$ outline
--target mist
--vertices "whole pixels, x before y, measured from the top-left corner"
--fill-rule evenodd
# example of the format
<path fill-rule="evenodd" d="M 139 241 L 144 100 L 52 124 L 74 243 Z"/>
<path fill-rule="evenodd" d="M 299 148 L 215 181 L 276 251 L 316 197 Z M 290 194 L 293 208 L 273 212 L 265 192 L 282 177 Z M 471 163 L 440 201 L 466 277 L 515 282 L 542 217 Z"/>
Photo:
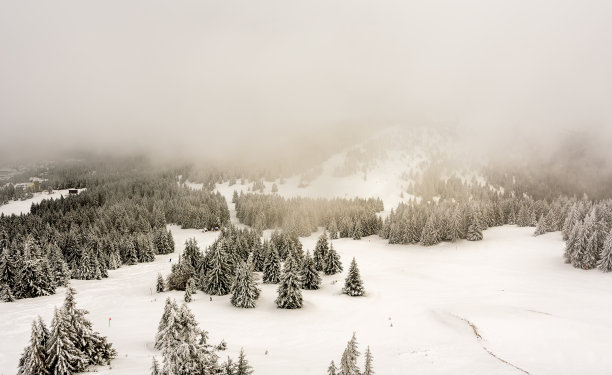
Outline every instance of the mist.
<path fill-rule="evenodd" d="M 443 126 L 466 134 L 471 147 L 499 154 L 500 147 L 519 153 L 555 155 L 565 140 L 577 137 L 598 147 L 611 139 L 612 99 L 612 3 L 605 1 L 391 1 L 381 2 L 359 1 L 182 1 L 122 1 L 86 2 L 78 1 L 2 1 L 0 7 L 0 158 L 46 157 L 64 152 L 85 150 L 106 153 L 146 152 L 160 159 L 248 159 L 295 158 L 344 145 L 388 126 Z"/>

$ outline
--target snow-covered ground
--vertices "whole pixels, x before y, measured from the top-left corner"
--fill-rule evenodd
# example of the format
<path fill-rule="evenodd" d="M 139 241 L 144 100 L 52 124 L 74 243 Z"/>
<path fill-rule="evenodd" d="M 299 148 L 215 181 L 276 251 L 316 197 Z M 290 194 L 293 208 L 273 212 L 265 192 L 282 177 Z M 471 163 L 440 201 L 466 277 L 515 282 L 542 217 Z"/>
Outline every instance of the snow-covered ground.
<path fill-rule="evenodd" d="M 355 330 L 363 351 L 368 344 L 374 353 L 376 374 L 555 374 L 605 374 L 612 366 L 612 358 L 609 354 L 612 343 L 612 285 L 609 275 L 596 271 L 582 271 L 563 264 L 561 257 L 563 245 L 559 232 L 533 238 L 532 229 L 507 226 L 485 231 L 485 241 L 445 243 L 432 247 L 389 245 L 374 235 L 358 241 L 347 239 L 333 241 L 345 266 L 345 273 L 324 277 L 321 291 L 303 291 L 305 305 L 300 310 L 283 310 L 275 308 L 276 285 L 262 285 L 262 294 L 255 309 L 240 309 L 232 307 L 227 296 L 210 298 L 200 291 L 190 305 L 202 328 L 209 330 L 212 342 L 227 340 L 229 354 L 235 356 L 242 346 L 257 374 L 271 375 L 282 374 L 308 375 L 323 374 L 332 358 L 337 362 L 347 341 Z M 128 266 L 109 272 L 110 278 L 99 281 L 71 281 L 78 292 L 78 306 L 88 309 L 95 328 L 108 337 L 120 354 L 111 366 L 97 369 L 100 374 L 148 374 L 152 356 L 158 353 L 151 348 L 166 296 L 182 300 L 183 292 L 152 293 L 158 271 L 167 276 L 178 254 L 159 256 L 153 263 Z M 62 304 L 63 294 L 61 289 L 57 295 L 0 304 L 0 375 L 15 374 L 18 357 L 28 340 L 31 320 L 39 314 L 49 323 L 54 306 Z M 365 297 L 349 297 L 339 293 L 351 258 L 357 258 L 367 292 Z M 182 229 L 171 226 L 179 252 L 188 237 L 196 237 L 202 249 L 213 241 L 219 233 Z M 312 249 L 320 232 L 302 239 L 305 249 Z"/>
<path fill-rule="evenodd" d="M 64 197 L 69 196 L 68 189 L 63 190 L 56 190 L 49 194 L 45 192 L 41 193 L 34 193 L 33 198 L 22 200 L 12 201 L 5 205 L 0 205 L 0 214 L 10 215 L 14 214 L 17 215 L 29 213 L 33 203 L 39 203 L 45 199 L 58 199 L 63 196 Z M 79 192 L 83 190 L 85 189 L 79 189 Z"/>

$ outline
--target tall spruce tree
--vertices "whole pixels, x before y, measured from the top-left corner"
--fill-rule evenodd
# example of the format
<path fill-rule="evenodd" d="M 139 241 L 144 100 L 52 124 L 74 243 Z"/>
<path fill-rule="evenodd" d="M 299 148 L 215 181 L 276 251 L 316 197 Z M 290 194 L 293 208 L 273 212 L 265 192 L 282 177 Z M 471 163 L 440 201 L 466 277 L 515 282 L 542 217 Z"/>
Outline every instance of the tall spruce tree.
<path fill-rule="evenodd" d="M 290 255 L 285 263 L 278 290 L 278 296 L 275 302 L 278 308 L 293 309 L 301 308 L 303 303 L 302 296 L 300 288 L 301 284 L 300 276 L 297 267 L 294 263 L 294 261 Z"/>
<path fill-rule="evenodd" d="M 323 271 L 324 261 L 326 254 L 329 249 L 329 245 L 328 241 L 327 232 L 324 232 L 319 238 L 315 247 L 313 254 L 315 269 L 318 271 Z"/>
<path fill-rule="evenodd" d="M 345 285 L 343 289 L 343 293 L 352 296 L 362 296 L 365 292 L 358 267 L 354 257 L 351 262 L 349 270 L 345 281 Z"/>
<path fill-rule="evenodd" d="M 254 308 L 256 299 L 259 297 L 259 290 L 255 282 L 252 271 L 247 263 L 243 262 L 236 267 L 236 274 L 232 288 L 232 293 L 231 302 L 233 306 L 244 308 Z"/>
<path fill-rule="evenodd" d="M 24 352 L 24 356 L 20 361 L 18 375 L 45 375 L 49 373 L 47 369 L 47 344 L 49 337 L 49 333 L 44 326 L 44 324 L 40 318 L 33 321 L 31 330 L 30 343 Z"/>
<path fill-rule="evenodd" d="M 206 274 L 203 284 L 203 290 L 207 293 L 213 295 L 225 295 L 230 292 L 232 279 L 230 267 L 228 263 L 228 255 L 223 251 L 221 246 L 215 246 L 211 250 L 209 261 L 209 268 Z"/>
<path fill-rule="evenodd" d="M 165 283 L 161 273 L 158 273 L 157 277 L 156 288 L 156 292 L 159 293 L 164 292 L 165 288 Z"/>
<path fill-rule="evenodd" d="M 364 371 L 362 375 L 373 375 L 376 373 L 373 369 L 373 357 L 370 350 L 369 346 L 368 346 L 365 353 L 365 362 Z"/>
<path fill-rule="evenodd" d="M 275 284 L 281 281 L 280 280 L 281 269 L 280 258 L 278 252 L 274 246 L 271 246 L 266 258 L 263 275 L 263 282 L 267 283 Z"/>
<path fill-rule="evenodd" d="M 608 272 L 612 271 L 612 230 L 607 236 L 605 240 L 604 245 L 601 251 L 600 258 L 597 267 L 604 272 Z"/>
<path fill-rule="evenodd" d="M 311 256 L 309 251 L 307 251 L 302 267 L 301 275 L 302 283 L 302 288 L 308 290 L 314 290 L 319 289 L 321 281 L 321 277 L 315 268 L 315 264 Z"/>
<path fill-rule="evenodd" d="M 254 371 L 250 365 L 249 364 L 244 353 L 244 351 L 241 347 L 241 349 L 235 369 L 235 375 L 250 375 L 254 373 Z"/>
<path fill-rule="evenodd" d="M 86 361 L 81 351 L 77 349 L 71 336 L 70 332 L 71 328 L 63 312 L 56 308 L 51 325 L 50 337 L 48 343 L 47 354 L 48 358 L 47 363 L 49 374 L 54 375 L 69 375 L 84 369 L 82 364 Z"/>
<path fill-rule="evenodd" d="M 469 241 L 478 241 L 483 239 L 483 237 L 481 225 L 478 213 L 476 211 L 472 216 L 472 220 L 468 228 L 466 239 Z"/>
<path fill-rule="evenodd" d="M 324 268 L 323 270 L 326 275 L 332 275 L 341 272 L 343 269 L 342 264 L 340 260 L 340 257 L 333 247 L 333 243 L 330 243 L 330 247 L 325 256 L 324 263 Z"/>
<path fill-rule="evenodd" d="M 360 354 L 357 345 L 358 345 L 355 333 L 354 332 L 351 340 L 347 344 L 347 346 L 344 351 L 341 358 L 340 367 L 342 375 L 360 375 L 359 369 L 357 365 L 357 359 Z"/>

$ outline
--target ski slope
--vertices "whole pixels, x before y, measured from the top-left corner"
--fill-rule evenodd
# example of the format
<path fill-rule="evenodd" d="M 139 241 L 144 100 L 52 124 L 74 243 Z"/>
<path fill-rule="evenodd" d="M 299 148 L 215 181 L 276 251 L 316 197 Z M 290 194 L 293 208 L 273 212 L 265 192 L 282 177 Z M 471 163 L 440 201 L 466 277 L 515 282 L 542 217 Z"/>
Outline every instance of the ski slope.
<path fill-rule="evenodd" d="M 202 328 L 209 331 L 212 343 L 224 339 L 228 345 L 227 353 L 235 357 L 242 346 L 257 374 L 274 375 L 286 374 L 305 375 L 324 374 L 332 358 L 337 364 L 346 342 L 355 330 L 362 352 L 368 344 L 374 354 L 374 366 L 377 374 L 562 374 L 603 374 L 612 366 L 609 350 L 612 345 L 612 285 L 609 275 L 596 271 L 580 271 L 563 264 L 561 257 L 563 245 L 559 232 L 533 238 L 531 229 L 506 226 L 486 230 L 484 242 L 445 243 L 428 248 L 406 245 L 389 245 L 374 235 L 358 241 L 344 239 L 333 241 L 346 269 L 341 275 L 323 276 L 322 290 L 304 292 L 304 308 L 297 310 L 283 310 L 275 308 L 276 285 L 262 285 L 262 294 L 255 309 L 238 309 L 230 305 L 229 296 L 213 297 L 198 292 L 190 306 Z M 155 262 L 124 267 L 109 272 L 109 278 L 99 281 L 73 280 L 79 306 L 88 310 L 95 329 L 107 336 L 119 352 L 111 367 L 97 368 L 99 374 L 149 374 L 152 355 L 160 355 L 153 348 L 153 341 L 166 296 L 182 300 L 182 292 L 153 292 L 157 273 L 168 274 L 187 238 L 195 237 L 202 248 L 214 241 L 218 233 L 182 229 L 170 225 L 177 245 L 177 253 L 157 257 Z M 19 355 L 29 339 L 30 323 L 39 314 L 49 323 L 54 306 L 62 304 L 64 293 L 61 289 L 57 295 L 0 304 L 0 375 L 15 374 Z M 367 293 L 365 297 L 348 297 L 340 293 L 348 265 L 353 256 L 357 259 Z M 305 249 L 313 249 L 320 232 L 301 239 Z"/>

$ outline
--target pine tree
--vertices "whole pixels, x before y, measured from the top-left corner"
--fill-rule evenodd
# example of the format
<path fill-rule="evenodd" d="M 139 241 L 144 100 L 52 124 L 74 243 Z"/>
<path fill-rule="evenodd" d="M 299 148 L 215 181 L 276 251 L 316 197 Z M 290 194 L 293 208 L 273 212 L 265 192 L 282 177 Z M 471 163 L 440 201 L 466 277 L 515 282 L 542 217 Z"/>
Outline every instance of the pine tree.
<path fill-rule="evenodd" d="M 369 346 L 368 346 L 365 353 L 365 366 L 364 371 L 362 375 L 371 375 L 375 374 L 375 372 L 372 365 L 373 359 Z"/>
<path fill-rule="evenodd" d="M 0 285 L 6 285 L 4 294 L 5 294 L 4 298 L 8 298 L 8 296 L 13 296 L 17 283 L 19 276 L 18 270 L 13 257 L 9 256 L 9 250 L 5 249 L 1 254 L 0 259 Z"/>
<path fill-rule="evenodd" d="M 15 299 L 11 291 L 11 288 L 6 284 L 0 284 L 0 301 L 7 302 L 13 302 Z"/>
<path fill-rule="evenodd" d="M 433 214 L 428 217 L 425 225 L 422 231 L 420 241 L 423 246 L 431 246 L 439 243 L 439 235 L 438 233 L 436 219 Z"/>
<path fill-rule="evenodd" d="M 321 281 L 321 277 L 320 276 L 315 268 L 314 262 L 308 251 L 307 252 L 302 267 L 301 275 L 302 283 L 302 288 L 308 290 L 314 290 L 319 289 Z"/>
<path fill-rule="evenodd" d="M 357 347 L 357 342 L 356 337 L 354 332 L 351 340 L 347 344 L 347 346 L 344 351 L 342 355 L 340 366 L 341 372 L 342 375 L 360 375 L 359 369 L 357 365 L 357 359 L 360 354 Z"/>
<path fill-rule="evenodd" d="M 70 336 L 70 328 L 65 317 L 61 311 L 56 308 L 51 325 L 51 331 L 47 351 L 48 358 L 47 367 L 50 375 L 69 375 L 80 370 L 81 365 L 85 360 L 82 353 L 76 348 L 73 340 Z"/>
<path fill-rule="evenodd" d="M 315 269 L 318 271 L 323 271 L 324 262 L 325 256 L 329 248 L 328 240 L 326 231 L 319 238 L 316 245 L 313 253 Z"/>
<path fill-rule="evenodd" d="M 184 295 L 184 300 L 187 304 L 188 303 L 192 301 L 192 288 L 188 286 L 189 287 L 186 287 Z M 191 278 L 190 280 L 192 280 Z"/>
<path fill-rule="evenodd" d="M 607 236 L 605 240 L 604 245 L 601 251 L 600 258 L 597 267 L 604 272 L 608 272 L 612 271 L 612 230 Z"/>
<path fill-rule="evenodd" d="M 365 292 L 355 258 L 353 258 L 345 281 L 345 285 L 343 289 L 343 293 L 352 296 L 362 296 Z"/>
<path fill-rule="evenodd" d="M 337 369 L 335 365 L 333 360 L 332 360 L 329 367 L 328 368 L 328 375 L 338 375 L 336 371 L 337 371 Z"/>
<path fill-rule="evenodd" d="M 285 263 L 285 264 L 278 289 L 278 296 L 275 302 L 278 308 L 292 309 L 301 308 L 303 302 L 300 288 L 301 284 L 300 276 L 297 269 L 294 265 L 294 261 L 290 255 Z"/>
<path fill-rule="evenodd" d="M 358 220 L 355 225 L 352 236 L 353 240 L 359 240 L 361 239 L 363 235 L 363 231 L 362 226 L 360 221 Z"/>
<path fill-rule="evenodd" d="M 538 236 L 544 234 L 548 232 L 545 220 L 545 217 L 542 215 L 538 221 L 536 227 L 536 229 L 534 233 L 534 236 Z"/>
<path fill-rule="evenodd" d="M 25 356 L 20 360 L 20 364 L 18 374 L 23 375 L 43 375 L 48 374 L 47 367 L 47 348 L 46 348 L 49 337 L 49 333 L 44 326 L 42 321 L 39 316 L 37 320 L 33 320 L 32 325 L 30 343 L 24 352 Z"/>
<path fill-rule="evenodd" d="M 330 239 L 337 239 L 338 237 L 338 227 L 336 222 L 333 218 L 329 225 L 328 229 L 330 237 Z"/>
<path fill-rule="evenodd" d="M 250 375 L 254 373 L 254 372 L 252 368 L 249 364 L 244 353 L 244 351 L 241 347 L 241 349 L 238 360 L 235 367 L 235 375 Z"/>
<path fill-rule="evenodd" d="M 178 307 L 176 304 L 176 302 L 168 297 L 165 302 L 164 311 L 158 325 L 158 332 L 156 336 L 155 348 L 159 350 L 163 348 L 163 340 L 162 333 L 165 332 L 171 317 L 176 315 L 178 311 Z"/>
<path fill-rule="evenodd" d="M 596 268 L 599 258 L 599 251 L 597 247 L 597 233 L 594 231 L 588 239 L 582 263 L 582 268 L 586 270 Z"/>
<path fill-rule="evenodd" d="M 229 293 L 231 288 L 231 270 L 227 261 L 228 255 L 223 251 L 221 246 L 215 246 L 209 251 L 212 251 L 210 255 L 208 267 L 209 267 L 203 283 L 203 290 L 207 293 L 213 295 L 225 295 Z"/>
<path fill-rule="evenodd" d="M 253 277 L 252 271 L 246 263 L 243 262 L 236 267 L 236 274 L 234 282 L 232 286 L 232 294 L 231 301 L 232 305 L 242 308 L 254 308 L 256 299 L 259 297 L 259 291 Z"/>
<path fill-rule="evenodd" d="M 165 283 L 161 273 L 158 273 L 156 287 L 156 292 L 159 293 L 164 292 L 165 288 Z"/>
<path fill-rule="evenodd" d="M 266 252 L 267 246 L 266 242 L 263 246 L 258 240 L 254 247 L 252 252 L 253 270 L 256 272 L 263 272 L 265 265 Z"/>
<path fill-rule="evenodd" d="M 276 284 L 276 283 L 280 282 L 280 272 L 281 274 L 280 258 L 278 252 L 274 246 L 271 246 L 269 251 L 267 255 L 263 273 L 263 282 L 266 283 Z"/>
<path fill-rule="evenodd" d="M 472 221 L 469 227 L 468 226 L 468 230 L 466 238 L 469 241 L 478 241 L 483 239 L 483 236 L 481 227 L 478 215 L 479 214 L 475 213 L 472 216 Z"/>
<path fill-rule="evenodd" d="M 159 365 L 155 357 L 153 357 L 151 369 L 151 375 L 161 375 L 160 368 L 159 370 Z"/>
<path fill-rule="evenodd" d="M 332 275 L 341 272 L 343 269 L 341 261 L 339 256 L 335 250 L 332 242 L 329 249 L 326 254 L 324 261 L 324 268 L 323 270 L 326 275 Z"/>
<path fill-rule="evenodd" d="M 450 234 L 448 239 L 454 242 L 462 238 L 463 236 L 461 228 L 462 228 L 461 220 L 461 210 L 458 208 L 456 208 L 453 213 L 453 215 L 451 218 L 449 230 Z"/>

